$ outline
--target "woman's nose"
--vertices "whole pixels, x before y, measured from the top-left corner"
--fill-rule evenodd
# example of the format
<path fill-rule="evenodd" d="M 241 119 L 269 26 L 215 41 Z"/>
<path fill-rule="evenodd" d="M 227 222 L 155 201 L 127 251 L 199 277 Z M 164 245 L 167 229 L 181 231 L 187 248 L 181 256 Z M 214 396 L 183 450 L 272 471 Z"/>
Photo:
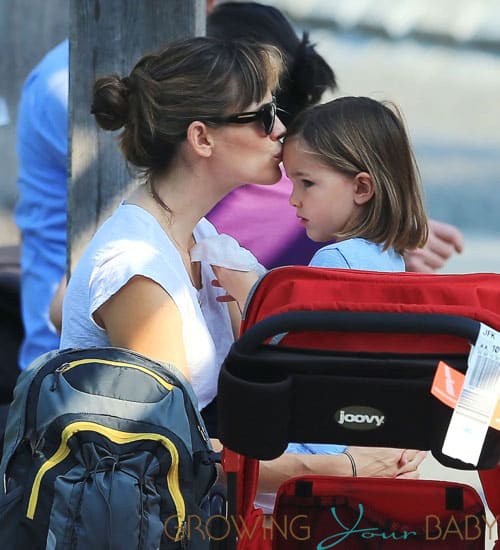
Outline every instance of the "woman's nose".
<path fill-rule="evenodd" d="M 284 137 L 286 133 L 286 128 L 278 116 L 276 116 L 274 126 L 270 136 L 273 140 L 278 140 Z"/>

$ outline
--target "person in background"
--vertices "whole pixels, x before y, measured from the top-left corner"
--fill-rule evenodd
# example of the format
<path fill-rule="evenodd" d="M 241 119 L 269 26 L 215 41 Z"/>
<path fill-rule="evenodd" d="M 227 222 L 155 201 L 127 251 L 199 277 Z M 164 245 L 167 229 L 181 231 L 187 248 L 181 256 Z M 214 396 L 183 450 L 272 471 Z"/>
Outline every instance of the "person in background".
<path fill-rule="evenodd" d="M 207 34 L 228 39 L 242 39 L 271 44 L 277 47 L 282 53 L 285 65 L 285 71 L 276 96 L 280 116 L 287 127 L 303 109 L 318 103 L 326 91 L 334 91 L 337 86 L 334 73 L 324 59 L 318 54 L 306 33 L 299 37 L 285 16 L 277 8 L 255 2 L 226 2 L 216 5 L 207 18 Z M 246 185 L 235 190 L 218 203 L 207 217 L 217 228 L 219 232 L 231 235 L 244 247 L 252 251 L 261 263 L 269 269 L 282 265 L 307 265 L 320 245 L 308 239 L 287 201 L 291 192 L 291 181 L 285 175 L 273 186 L 262 186 Z M 457 227 L 430 219 L 428 240 L 423 248 L 404 250 L 404 256 L 407 270 L 414 271 L 431 272 L 442 267 L 454 253 L 460 253 L 463 248 L 463 237 Z"/>
<path fill-rule="evenodd" d="M 25 82 L 21 95 L 17 128 L 18 176 L 17 184 L 19 197 L 15 210 L 15 220 L 21 232 L 21 306 L 25 335 L 19 352 L 19 364 L 21 369 L 26 369 L 35 358 L 59 345 L 59 335 L 49 318 L 49 306 L 66 268 L 66 215 L 68 143 L 68 72 L 69 42 L 65 40 L 48 53 L 31 72 Z"/>

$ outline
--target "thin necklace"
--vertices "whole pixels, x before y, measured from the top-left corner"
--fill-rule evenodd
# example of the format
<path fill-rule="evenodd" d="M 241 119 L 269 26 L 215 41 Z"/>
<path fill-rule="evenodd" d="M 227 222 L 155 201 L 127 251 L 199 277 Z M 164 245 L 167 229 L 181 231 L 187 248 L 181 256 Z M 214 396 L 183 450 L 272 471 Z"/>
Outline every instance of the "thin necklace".
<path fill-rule="evenodd" d="M 183 263 L 192 285 L 197 291 L 201 289 L 201 284 L 199 289 L 193 278 L 191 270 L 192 264 L 189 250 L 182 247 L 173 235 L 166 227 L 165 230 L 168 236 L 173 242 L 181 257 Z M 151 182 L 146 183 L 149 193 L 155 202 L 168 216 L 168 220 L 170 223 L 170 218 L 172 214 L 171 210 L 161 198 Z M 193 245 L 195 244 L 194 237 L 192 235 Z M 200 298 L 198 296 L 198 302 L 201 306 Z"/>
<path fill-rule="evenodd" d="M 172 211 L 161 198 L 156 190 L 150 181 L 147 186 L 149 193 L 158 206 L 168 215 L 168 220 L 170 224 L 171 221 Z M 170 230 L 167 228 L 166 230 L 168 234 L 181 254 L 189 256 L 189 250 L 181 246 Z"/>

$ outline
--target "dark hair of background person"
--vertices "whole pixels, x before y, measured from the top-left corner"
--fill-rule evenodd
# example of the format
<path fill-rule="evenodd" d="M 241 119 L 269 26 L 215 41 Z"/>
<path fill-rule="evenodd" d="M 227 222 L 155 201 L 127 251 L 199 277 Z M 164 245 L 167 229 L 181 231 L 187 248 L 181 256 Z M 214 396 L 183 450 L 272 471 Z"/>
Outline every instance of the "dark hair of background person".
<path fill-rule="evenodd" d="M 276 8 L 254 2 L 225 2 L 215 7 L 207 18 L 207 35 L 232 40 L 245 40 L 272 45 L 278 48 L 283 55 L 285 68 L 277 95 L 277 106 L 287 112 L 279 112 L 280 120 L 287 126 L 295 116 L 307 107 L 319 102 L 324 92 L 329 89 L 333 91 L 337 86 L 334 72 L 309 41 L 308 32 L 303 32 L 301 40 L 285 16 Z"/>

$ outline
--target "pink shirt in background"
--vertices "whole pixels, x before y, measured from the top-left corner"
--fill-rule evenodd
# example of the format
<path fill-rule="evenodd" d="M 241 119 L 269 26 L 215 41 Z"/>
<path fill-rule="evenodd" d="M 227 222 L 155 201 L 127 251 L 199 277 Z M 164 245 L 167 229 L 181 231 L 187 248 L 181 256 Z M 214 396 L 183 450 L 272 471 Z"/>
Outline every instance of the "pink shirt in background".
<path fill-rule="evenodd" d="M 225 233 L 235 238 L 240 245 L 250 250 L 267 269 L 283 265 L 307 265 L 316 251 L 326 243 L 315 243 L 308 238 L 296 215 L 296 210 L 288 203 L 292 188 L 292 182 L 283 174 L 281 180 L 273 185 L 257 185 L 249 184 L 235 189 L 216 205 L 206 217 L 215 225 L 219 233 Z"/>

